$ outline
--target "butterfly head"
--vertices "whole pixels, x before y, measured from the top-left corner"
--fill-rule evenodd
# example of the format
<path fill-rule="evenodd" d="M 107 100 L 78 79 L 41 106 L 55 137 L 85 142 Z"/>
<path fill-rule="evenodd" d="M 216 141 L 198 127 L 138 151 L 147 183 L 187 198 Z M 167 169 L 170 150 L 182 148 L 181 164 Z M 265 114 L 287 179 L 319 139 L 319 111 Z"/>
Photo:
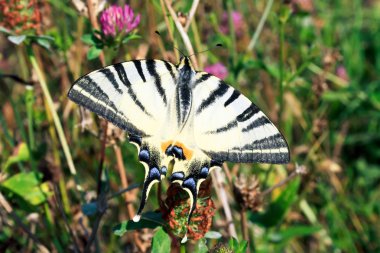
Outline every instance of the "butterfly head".
<path fill-rule="evenodd" d="M 191 62 L 190 58 L 186 56 L 181 56 L 179 64 L 177 66 L 178 70 L 192 70 L 194 69 Z"/>

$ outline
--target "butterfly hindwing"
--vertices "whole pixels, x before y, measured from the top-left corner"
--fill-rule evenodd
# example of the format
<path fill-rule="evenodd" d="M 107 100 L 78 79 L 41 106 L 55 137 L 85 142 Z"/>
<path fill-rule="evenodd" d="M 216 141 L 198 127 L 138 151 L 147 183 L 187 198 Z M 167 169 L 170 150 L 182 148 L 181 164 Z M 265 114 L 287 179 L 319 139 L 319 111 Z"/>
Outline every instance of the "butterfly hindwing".
<path fill-rule="evenodd" d="M 98 114 L 131 134 L 141 136 L 141 137 L 155 135 L 160 130 L 158 126 L 162 125 L 166 119 L 168 108 L 168 100 L 172 97 L 175 90 L 175 84 L 178 74 L 175 66 L 165 61 L 155 60 L 136 60 L 115 64 L 92 72 L 82 77 L 76 81 L 69 91 L 68 96 L 71 100 Z"/>
<path fill-rule="evenodd" d="M 195 84 L 193 92 L 197 95 L 194 100 L 194 132 L 196 145 L 213 159 L 221 161 L 241 162 L 245 163 L 249 162 L 274 163 L 280 164 L 289 162 L 289 153 L 288 146 L 283 136 L 262 111 L 246 97 L 223 81 L 216 77 L 204 72 L 197 72 L 197 80 L 203 80 L 196 85 Z"/>

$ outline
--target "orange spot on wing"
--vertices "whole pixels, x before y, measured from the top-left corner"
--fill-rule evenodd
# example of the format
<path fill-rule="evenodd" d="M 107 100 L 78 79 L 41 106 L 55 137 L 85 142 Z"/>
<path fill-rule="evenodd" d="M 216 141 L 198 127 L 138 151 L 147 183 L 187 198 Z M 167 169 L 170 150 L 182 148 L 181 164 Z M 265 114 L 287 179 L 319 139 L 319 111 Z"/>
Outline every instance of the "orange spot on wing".
<path fill-rule="evenodd" d="M 180 143 L 177 142 L 176 145 L 182 148 L 184 155 L 186 158 L 186 160 L 190 160 L 192 158 L 193 152 L 192 150 L 187 148 L 184 144 Z"/>
<path fill-rule="evenodd" d="M 167 148 L 171 145 L 172 145 L 173 141 L 171 140 L 164 142 L 161 143 L 161 149 L 163 153 L 165 153 Z"/>
<path fill-rule="evenodd" d="M 186 158 L 186 160 L 190 160 L 192 158 L 193 154 L 193 150 L 187 148 L 183 143 L 179 142 L 172 143 L 174 142 L 171 140 L 168 141 L 164 142 L 161 143 L 161 151 L 165 153 L 167 148 L 171 145 L 176 146 L 182 148 L 183 153 Z"/>

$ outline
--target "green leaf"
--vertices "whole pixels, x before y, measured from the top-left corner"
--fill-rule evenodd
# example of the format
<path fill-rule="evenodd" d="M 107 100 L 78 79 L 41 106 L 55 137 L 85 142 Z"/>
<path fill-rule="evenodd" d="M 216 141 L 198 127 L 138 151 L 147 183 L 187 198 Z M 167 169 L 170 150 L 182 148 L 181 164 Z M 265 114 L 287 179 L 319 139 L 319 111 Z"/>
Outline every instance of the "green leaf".
<path fill-rule="evenodd" d="M 139 229 L 148 228 L 152 229 L 163 225 L 164 223 L 163 219 L 162 218 L 161 213 L 152 212 L 148 212 L 143 214 L 139 222 L 135 222 L 132 220 L 125 221 L 118 225 L 113 228 L 113 233 L 118 236 L 122 236 L 125 233 L 129 231 Z"/>
<path fill-rule="evenodd" d="M 323 93 L 322 98 L 324 101 L 329 102 L 337 102 L 347 105 L 345 104 L 349 104 L 352 100 L 352 97 L 350 93 L 351 92 L 343 91 L 327 91 Z"/>
<path fill-rule="evenodd" d="M 52 42 L 56 40 L 55 39 L 53 36 L 45 35 L 27 35 L 27 37 L 32 39 L 35 40 L 47 40 Z"/>
<path fill-rule="evenodd" d="M 293 180 L 288 184 L 286 188 L 267 208 L 266 212 L 262 213 L 255 213 L 250 216 L 250 220 L 255 223 L 267 228 L 277 225 L 283 218 L 290 207 L 296 199 L 298 190 L 300 183 L 300 178 L 298 177 Z"/>
<path fill-rule="evenodd" d="M 242 61 L 243 68 L 248 69 L 264 69 L 266 68 L 264 63 L 262 62 L 264 61 L 258 60 L 249 59 L 247 60 L 243 62 Z"/>
<path fill-rule="evenodd" d="M 268 64 L 270 63 L 266 64 L 264 62 L 262 67 L 266 70 L 268 74 L 277 79 L 279 79 L 280 75 L 280 70 L 278 65 L 274 64 Z"/>
<path fill-rule="evenodd" d="M 8 40 L 13 43 L 17 45 L 20 45 L 26 38 L 26 36 L 24 35 L 10 35 L 9 37 L 8 35 Z"/>
<path fill-rule="evenodd" d="M 292 12 L 292 8 L 290 8 L 290 7 L 286 5 L 282 5 L 280 9 L 279 15 L 278 16 L 278 20 L 282 23 L 286 23 L 291 17 Z"/>
<path fill-rule="evenodd" d="M 98 57 L 102 51 L 102 48 L 97 48 L 96 46 L 92 46 L 87 53 L 87 58 L 88 60 L 92 60 Z"/>
<path fill-rule="evenodd" d="M 238 240 L 232 237 L 231 237 L 229 241 L 229 246 L 234 253 L 245 253 L 247 249 L 248 243 L 247 241 L 243 240 L 240 242 L 238 242 Z"/>
<path fill-rule="evenodd" d="M 40 184 L 39 176 L 37 173 L 31 172 L 25 173 L 27 172 L 21 172 L 11 177 L 5 181 L 0 185 L 1 187 L 10 191 L 16 194 L 22 198 L 27 202 L 32 205 L 38 205 L 46 201 L 48 196 L 52 195 L 49 191 L 48 183 Z"/>
<path fill-rule="evenodd" d="M 141 38 L 141 36 L 136 34 L 132 34 L 126 37 L 122 40 L 122 44 L 126 44 L 128 41 Z"/>
<path fill-rule="evenodd" d="M 50 46 L 50 41 L 44 38 L 36 38 L 37 43 L 41 46 L 47 49 L 50 49 L 51 45 Z"/>
<path fill-rule="evenodd" d="M 285 242 L 294 238 L 299 237 L 307 236 L 315 233 L 319 231 L 321 228 L 317 226 L 307 226 L 300 225 L 296 226 L 286 227 L 283 231 L 278 232 L 269 234 L 269 239 L 273 242 L 278 243 Z"/>
<path fill-rule="evenodd" d="M 14 154 L 8 158 L 4 166 L 4 170 L 7 171 L 10 166 L 15 163 L 27 161 L 30 159 L 30 153 L 27 145 L 23 142 L 19 144 L 18 145 L 15 149 Z"/>
<path fill-rule="evenodd" d="M 380 110 L 380 93 L 378 92 L 374 92 L 370 94 L 369 95 L 369 99 L 373 106 L 378 110 Z"/>
<path fill-rule="evenodd" d="M 171 245 L 171 240 L 169 236 L 163 229 L 164 228 L 159 228 L 154 235 L 154 236 L 152 240 L 152 252 L 159 253 L 170 253 Z"/>
<path fill-rule="evenodd" d="M 64 31 L 62 34 L 62 30 L 61 32 L 58 27 L 53 27 L 55 28 L 52 28 L 47 31 L 49 35 L 48 37 L 53 38 L 55 47 L 60 50 L 63 51 L 67 51 L 72 46 L 74 38 L 68 33 L 70 32 Z"/>
<path fill-rule="evenodd" d="M 81 39 L 84 43 L 92 46 L 97 45 L 99 47 L 101 47 L 103 43 L 102 40 L 101 40 L 96 36 L 94 35 L 96 34 L 84 34 L 81 38 Z"/>
<path fill-rule="evenodd" d="M 207 243 L 207 240 L 205 238 L 201 238 L 198 242 L 196 246 L 195 244 L 194 251 L 194 253 L 205 253 L 209 252 L 209 250 L 206 243 Z"/>
<path fill-rule="evenodd" d="M 84 34 L 83 36 L 82 34 L 81 40 L 86 44 L 91 45 L 95 45 L 95 44 L 92 38 L 93 35 L 91 34 Z"/>

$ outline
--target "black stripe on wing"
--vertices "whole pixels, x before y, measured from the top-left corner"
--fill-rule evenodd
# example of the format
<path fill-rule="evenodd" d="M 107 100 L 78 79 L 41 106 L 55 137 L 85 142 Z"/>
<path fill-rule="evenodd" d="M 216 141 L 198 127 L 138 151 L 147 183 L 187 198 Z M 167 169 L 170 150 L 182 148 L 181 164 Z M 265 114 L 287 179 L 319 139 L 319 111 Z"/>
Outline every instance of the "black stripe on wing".
<path fill-rule="evenodd" d="M 133 62 L 135 66 L 138 73 L 143 81 L 144 82 L 146 82 L 146 79 L 144 74 L 143 71 L 141 63 L 141 60 L 135 60 L 131 61 Z"/>
<path fill-rule="evenodd" d="M 141 102 L 137 97 L 136 93 L 135 93 L 129 80 L 125 71 L 125 69 L 122 63 L 118 63 L 112 66 L 116 69 L 116 71 L 118 76 L 121 81 L 126 87 L 129 95 L 137 106 L 146 114 L 151 117 L 153 116 L 148 112 L 147 113 L 146 109 Z"/>
<path fill-rule="evenodd" d="M 154 60 L 146 60 L 146 66 L 148 71 L 150 75 L 154 77 L 154 81 L 156 88 L 158 92 L 162 98 L 163 101 L 166 107 L 167 104 L 167 100 L 166 96 L 165 91 L 162 86 L 161 79 L 160 75 L 157 73 L 156 66 L 156 61 Z M 170 70 L 169 72 L 172 76 L 173 78 L 174 74 L 171 69 Z"/>
<path fill-rule="evenodd" d="M 122 112 L 118 111 L 114 103 L 110 99 L 106 93 L 102 91 L 102 90 L 94 80 L 88 76 L 83 76 L 75 82 L 71 88 L 68 93 L 68 97 L 73 101 L 106 119 L 120 128 L 127 131 L 132 134 L 140 136 L 147 136 L 144 132 L 126 120 L 125 116 Z M 83 94 L 83 90 L 90 95 L 88 96 Z"/>
<path fill-rule="evenodd" d="M 234 89 L 233 93 L 231 95 L 226 101 L 224 104 L 224 107 L 226 107 L 230 104 L 234 102 L 241 94 L 238 90 Z"/>
<path fill-rule="evenodd" d="M 216 129 L 216 130 L 209 131 L 205 134 L 216 134 L 228 131 L 231 129 L 232 129 L 238 126 L 238 122 L 235 120 L 233 120 L 231 121 L 224 126 Z"/>
<path fill-rule="evenodd" d="M 198 85 L 206 81 L 211 77 L 212 77 L 214 76 L 208 73 L 204 72 L 203 72 L 200 78 L 197 79 L 194 84 L 192 88 L 194 90 L 197 86 Z"/>
<path fill-rule="evenodd" d="M 246 121 L 253 117 L 254 115 L 260 111 L 260 110 L 257 106 L 252 103 L 249 107 L 236 117 L 237 121 L 242 122 Z"/>
<path fill-rule="evenodd" d="M 229 87 L 227 84 L 226 84 L 221 80 L 220 79 L 218 87 L 213 91 L 210 94 L 206 99 L 202 101 L 201 105 L 199 106 L 196 112 L 198 114 L 200 113 L 211 105 L 219 98 L 223 96 L 228 91 Z"/>
<path fill-rule="evenodd" d="M 270 120 L 265 116 L 264 115 L 256 119 L 252 122 L 246 127 L 242 129 L 242 132 L 248 132 L 253 129 L 259 127 L 260 127 L 267 124 L 271 124 Z"/>
<path fill-rule="evenodd" d="M 123 94 L 122 90 L 120 89 L 119 84 L 115 78 L 115 77 L 112 71 L 108 68 L 104 68 L 99 70 L 99 72 L 103 74 L 113 86 L 115 89 L 119 94 Z"/>
<path fill-rule="evenodd" d="M 174 83 L 176 83 L 176 77 L 172 68 L 172 65 L 170 63 L 166 61 L 161 61 L 165 63 L 164 64 L 166 68 L 169 72 L 172 78 Z"/>

